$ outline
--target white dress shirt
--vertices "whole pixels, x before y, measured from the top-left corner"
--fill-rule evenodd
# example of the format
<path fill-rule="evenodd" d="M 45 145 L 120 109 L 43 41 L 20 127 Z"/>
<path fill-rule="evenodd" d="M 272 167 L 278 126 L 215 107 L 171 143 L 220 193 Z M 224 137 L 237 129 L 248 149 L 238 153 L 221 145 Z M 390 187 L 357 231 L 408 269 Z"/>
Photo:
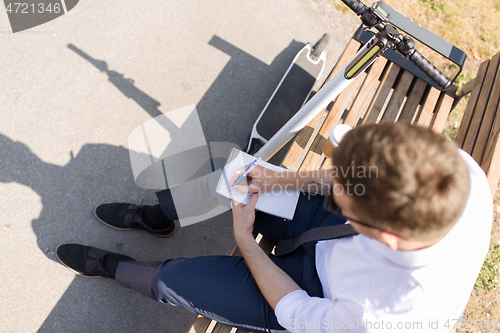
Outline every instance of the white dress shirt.
<path fill-rule="evenodd" d="M 471 179 L 471 190 L 465 210 L 458 222 L 444 238 L 430 247 L 412 251 L 393 250 L 380 242 L 362 235 L 319 242 L 316 246 L 316 266 L 323 288 L 324 298 L 311 297 L 303 290 L 293 291 L 281 299 L 275 310 L 279 323 L 292 332 L 427 332 L 446 333 L 453 327 L 465 308 L 476 279 L 489 248 L 493 209 L 490 191 L 484 172 L 468 154 L 459 150 L 467 165 Z"/>

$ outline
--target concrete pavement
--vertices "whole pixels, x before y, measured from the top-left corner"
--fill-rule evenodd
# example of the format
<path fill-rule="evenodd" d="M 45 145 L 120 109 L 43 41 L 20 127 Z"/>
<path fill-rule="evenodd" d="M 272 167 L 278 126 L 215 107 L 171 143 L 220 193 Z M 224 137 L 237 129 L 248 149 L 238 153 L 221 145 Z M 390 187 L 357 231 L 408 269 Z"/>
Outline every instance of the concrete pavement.
<path fill-rule="evenodd" d="M 80 242 L 129 255 L 138 260 L 161 260 L 172 257 L 229 254 L 234 245 L 230 215 L 226 213 L 210 220 L 180 229 L 169 239 L 161 239 L 139 231 L 119 232 L 101 224 L 93 217 L 93 209 L 98 203 L 114 201 L 154 204 L 156 199 L 153 192 L 141 189 L 134 184 L 127 147 L 127 138 L 134 129 L 157 115 L 192 104 L 196 105 L 207 142 L 228 141 L 243 147 L 253 123 L 296 53 L 306 42 L 314 42 L 327 32 L 332 36 L 327 48 L 328 60 L 321 82 L 331 69 L 359 22 L 353 15 L 342 15 L 326 0 L 179 1 L 109 1 L 85 0 L 60 18 L 24 32 L 11 34 L 6 11 L 0 10 L 0 202 L 2 216 L 0 220 L 0 332 L 184 332 L 195 316 L 185 310 L 158 303 L 122 288 L 112 280 L 80 278 L 58 263 L 54 252 L 59 243 L 70 241 Z"/>

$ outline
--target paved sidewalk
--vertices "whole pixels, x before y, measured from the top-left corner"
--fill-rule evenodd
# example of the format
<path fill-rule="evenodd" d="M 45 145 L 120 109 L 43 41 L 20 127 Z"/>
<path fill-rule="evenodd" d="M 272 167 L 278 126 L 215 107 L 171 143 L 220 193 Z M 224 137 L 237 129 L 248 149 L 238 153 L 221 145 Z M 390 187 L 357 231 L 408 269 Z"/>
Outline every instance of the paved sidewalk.
<path fill-rule="evenodd" d="M 98 203 L 113 201 L 153 204 L 156 198 L 153 192 L 141 189 L 134 184 L 127 147 L 128 136 L 137 127 L 160 114 L 193 104 L 197 106 L 206 141 L 229 141 L 243 147 L 255 120 L 297 51 L 307 42 L 315 42 L 327 31 L 331 36 L 327 66 L 322 80 L 331 69 L 359 22 L 353 15 L 341 15 L 327 0 L 175 1 L 119 1 L 84 0 L 65 15 L 38 27 L 15 34 L 11 33 L 6 12 L 0 8 L 0 201 L 2 216 L 0 223 L 0 332 L 184 332 L 195 316 L 185 310 L 154 302 L 120 286 L 113 280 L 80 278 L 58 263 L 54 253 L 58 244 L 69 241 L 80 242 L 127 254 L 139 260 L 161 260 L 172 257 L 229 254 L 234 245 L 230 215 L 226 213 L 210 220 L 179 229 L 171 238 L 163 239 L 136 231 L 122 232 L 108 228 L 94 219 L 93 210 Z"/>

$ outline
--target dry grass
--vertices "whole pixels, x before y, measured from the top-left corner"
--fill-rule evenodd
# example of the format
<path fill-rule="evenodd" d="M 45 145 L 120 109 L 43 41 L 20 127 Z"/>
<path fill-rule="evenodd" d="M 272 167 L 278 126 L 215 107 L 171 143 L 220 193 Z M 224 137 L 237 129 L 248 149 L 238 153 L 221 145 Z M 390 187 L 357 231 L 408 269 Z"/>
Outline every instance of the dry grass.
<path fill-rule="evenodd" d="M 382 0 L 386 3 L 459 48 L 467 54 L 467 59 L 458 83 L 459 87 L 471 79 L 474 78 L 481 62 L 500 52 L 500 0 Z M 465 325 L 459 332 L 481 333 L 500 332 L 498 328 L 487 327 L 479 328 L 477 320 L 484 322 L 495 319 L 500 322 L 500 287 L 489 291 L 474 289 L 472 293 L 464 315 Z M 452 136 L 462 117 L 468 98 L 464 98 L 454 111 L 449 116 L 445 133 Z M 495 210 L 491 240 L 491 244 L 500 244 L 500 190 L 497 190 L 494 202 Z M 438 57 L 429 53 L 417 46 L 419 50 L 426 56 L 439 68 L 448 75 L 454 68 Z M 331 0 L 337 8 L 348 15 L 353 15 L 344 4 L 337 0 Z M 365 4 L 370 5 L 376 1 L 370 0 L 363 0 Z M 460 274 L 458 267 L 456 274 Z"/>

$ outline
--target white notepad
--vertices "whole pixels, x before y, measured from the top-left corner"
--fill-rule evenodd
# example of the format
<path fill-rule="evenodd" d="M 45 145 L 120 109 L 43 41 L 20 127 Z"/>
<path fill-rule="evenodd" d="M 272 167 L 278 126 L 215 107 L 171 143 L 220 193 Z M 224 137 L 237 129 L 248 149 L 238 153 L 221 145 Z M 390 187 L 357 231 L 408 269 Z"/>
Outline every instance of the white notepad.
<path fill-rule="evenodd" d="M 276 189 L 273 191 L 260 193 L 256 206 L 257 210 L 289 220 L 293 219 L 300 192 L 296 190 Z M 216 192 L 228 198 L 240 203 L 247 204 L 251 194 L 243 194 L 235 190 L 230 190 L 229 182 L 235 171 L 248 165 L 254 161 L 256 158 L 235 148 L 233 148 L 217 185 Z M 289 170 L 262 161 L 258 164 L 271 170 L 282 172 L 289 172 Z"/>

